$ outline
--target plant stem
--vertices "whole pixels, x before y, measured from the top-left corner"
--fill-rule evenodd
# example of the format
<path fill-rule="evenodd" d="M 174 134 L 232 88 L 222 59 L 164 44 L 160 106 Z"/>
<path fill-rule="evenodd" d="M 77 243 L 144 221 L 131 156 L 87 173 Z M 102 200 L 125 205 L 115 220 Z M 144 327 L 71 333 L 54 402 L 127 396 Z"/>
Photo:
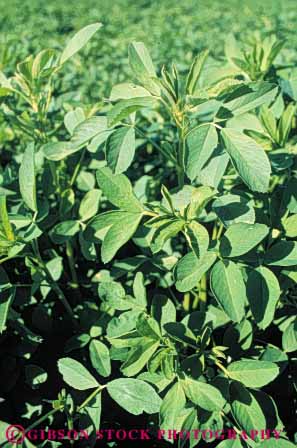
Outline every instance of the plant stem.
<path fill-rule="evenodd" d="M 86 153 L 86 148 L 84 148 L 81 153 L 80 159 L 79 159 L 78 163 L 77 163 L 73 173 L 72 177 L 70 181 L 70 186 L 73 186 L 76 180 L 84 158 Z"/>
<path fill-rule="evenodd" d="M 190 295 L 189 293 L 185 293 L 184 296 L 183 303 L 183 307 L 185 311 L 189 311 L 190 309 Z"/>
<path fill-rule="evenodd" d="M 184 146 L 185 142 L 183 134 L 183 129 L 181 129 L 179 135 L 178 155 L 178 185 L 179 189 L 182 189 L 184 185 Z"/>
<path fill-rule="evenodd" d="M 105 385 L 101 385 L 96 389 L 94 390 L 80 406 L 78 406 L 77 411 L 78 412 L 82 410 L 91 400 L 107 386 Z"/>
<path fill-rule="evenodd" d="M 41 417 L 37 420 L 25 430 L 26 432 L 34 428 L 51 416 L 55 414 L 57 412 L 61 410 L 59 409 L 52 409 L 52 410 L 48 412 L 48 413 Z"/>
<path fill-rule="evenodd" d="M 73 249 L 70 241 L 67 241 L 66 244 L 66 252 L 68 259 L 70 271 L 71 272 L 72 284 L 74 288 L 78 288 L 79 286 L 79 284 L 75 267 L 75 263 L 74 258 Z"/>
<path fill-rule="evenodd" d="M 56 293 L 58 297 L 61 301 L 70 317 L 74 325 L 77 327 L 77 323 L 71 307 L 63 292 L 57 283 L 53 278 L 51 274 L 43 260 L 42 260 L 37 241 L 33 239 L 32 244 L 33 250 L 37 258 L 37 262 L 44 271 L 46 275 L 48 281 Z"/>

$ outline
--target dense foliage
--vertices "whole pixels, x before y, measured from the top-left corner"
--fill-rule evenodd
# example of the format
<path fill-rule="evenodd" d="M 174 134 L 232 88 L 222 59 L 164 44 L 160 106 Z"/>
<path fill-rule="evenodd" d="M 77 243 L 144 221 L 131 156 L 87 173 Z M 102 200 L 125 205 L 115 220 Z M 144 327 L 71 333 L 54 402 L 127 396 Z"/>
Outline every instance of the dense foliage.
<path fill-rule="evenodd" d="M 128 47 L 130 78 L 113 86 L 108 96 L 99 102 L 82 102 L 79 89 L 84 87 L 79 76 L 68 75 L 68 67 L 78 61 L 77 54 L 90 41 L 104 38 L 104 28 L 96 22 L 75 33 L 63 50 L 46 49 L 26 57 L 11 74 L 11 69 L 0 71 L 0 135 L 1 151 L 0 194 L 0 321 L 3 382 L 2 429 L 9 423 L 20 423 L 29 428 L 46 426 L 89 429 L 92 436 L 84 446 L 96 446 L 95 429 L 113 427 L 116 420 L 123 427 L 149 427 L 153 439 L 159 428 L 180 430 L 229 428 L 240 434 L 244 430 L 248 437 L 222 441 L 201 436 L 175 442 L 179 446 L 195 446 L 293 448 L 296 416 L 297 280 L 297 150 L 296 131 L 297 69 L 283 39 L 256 34 L 240 44 L 230 33 L 225 40 L 223 59 L 214 59 L 206 49 L 199 52 L 188 64 L 155 66 L 145 44 L 133 40 Z M 262 440 L 260 433 L 249 437 L 254 429 L 279 430 L 281 439 Z M 92 91 L 96 79 L 86 59 L 87 66 L 77 66 Z M 59 446 L 58 441 L 34 444 L 26 440 L 24 446 Z M 23 389 L 22 404 L 19 395 L 21 383 Z M 159 446 L 170 446 L 164 439 Z M 0 441 L 6 442 L 3 430 Z"/>

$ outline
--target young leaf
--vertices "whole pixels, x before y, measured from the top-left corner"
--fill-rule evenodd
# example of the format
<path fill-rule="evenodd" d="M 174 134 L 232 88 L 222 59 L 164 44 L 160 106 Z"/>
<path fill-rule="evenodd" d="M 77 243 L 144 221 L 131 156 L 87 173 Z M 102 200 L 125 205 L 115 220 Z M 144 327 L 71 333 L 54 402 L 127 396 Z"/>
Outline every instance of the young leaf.
<path fill-rule="evenodd" d="M 181 383 L 177 382 L 169 389 L 164 398 L 161 405 L 160 412 L 160 427 L 166 429 L 177 428 L 177 423 L 180 413 L 186 404 L 186 399 L 184 391 Z"/>
<path fill-rule="evenodd" d="M 155 104 L 154 98 L 146 96 L 146 97 L 133 98 L 121 100 L 109 111 L 107 115 L 108 121 L 108 126 L 111 127 L 116 125 L 133 113 L 141 109 L 146 108 L 152 108 Z"/>
<path fill-rule="evenodd" d="M 93 116 L 81 122 L 74 128 L 72 136 L 70 142 L 73 152 L 80 149 L 97 136 L 103 134 L 107 131 L 107 120 L 105 116 Z"/>
<path fill-rule="evenodd" d="M 184 225 L 184 221 L 176 218 L 177 219 L 168 219 L 168 222 L 166 222 L 158 228 L 156 230 L 153 236 L 153 238 L 151 244 L 151 249 L 153 253 L 156 253 L 160 251 L 163 247 L 166 241 L 174 236 L 183 229 Z"/>
<path fill-rule="evenodd" d="M 191 221 L 186 228 L 186 234 L 188 238 L 190 246 L 197 258 L 201 259 L 206 254 L 209 244 L 209 236 L 208 232 L 205 227 L 196 221 Z"/>
<path fill-rule="evenodd" d="M 244 182 L 253 191 L 265 193 L 268 189 L 271 171 L 270 163 L 268 158 L 261 146 L 257 144 L 254 140 L 242 133 L 234 129 L 228 128 L 223 128 L 221 134 L 225 148 L 228 153 L 237 172 Z"/>
<path fill-rule="evenodd" d="M 200 52 L 195 58 L 192 64 L 189 72 L 187 77 L 186 86 L 186 93 L 189 95 L 193 95 L 195 92 L 197 84 L 199 80 L 200 75 L 206 60 L 209 53 L 208 49 L 201 52 Z"/>
<path fill-rule="evenodd" d="M 182 381 L 182 385 L 185 393 L 188 398 L 195 404 L 204 409 L 211 412 L 221 410 L 224 406 L 225 400 L 221 393 L 218 389 L 211 385 L 203 382 L 194 380 L 188 378 Z"/>
<path fill-rule="evenodd" d="M 68 132 L 72 135 L 73 133 L 75 128 L 86 119 L 85 114 L 83 109 L 79 107 L 77 107 L 77 108 L 66 113 L 64 117 L 64 124 Z"/>
<path fill-rule="evenodd" d="M 115 255 L 119 248 L 123 246 L 126 242 L 130 240 L 134 234 L 142 218 L 142 213 L 134 213 L 126 212 L 122 214 L 122 220 L 112 225 L 105 235 L 101 250 L 101 255 L 103 263 L 109 262 Z"/>
<path fill-rule="evenodd" d="M 137 272 L 133 283 L 133 292 L 136 299 L 138 303 L 142 306 L 146 307 L 147 303 L 147 299 L 146 290 L 144 284 L 144 277 L 142 273 L 143 272 Z"/>
<path fill-rule="evenodd" d="M 108 392 L 112 399 L 128 412 L 134 415 L 139 415 L 145 412 L 149 414 L 153 414 L 158 412 L 162 401 L 155 391 L 152 386 L 141 380 L 120 378 L 112 381 L 107 386 Z"/>
<path fill-rule="evenodd" d="M 232 90 L 232 92 L 223 96 L 224 104 L 217 114 L 217 118 L 223 119 L 242 114 L 254 109 L 265 103 L 268 104 L 274 99 L 278 90 L 277 85 L 266 82 L 253 82 L 255 83 L 242 84 Z"/>
<path fill-rule="evenodd" d="M 236 223 L 231 225 L 223 236 L 220 243 L 220 251 L 223 257 L 237 257 L 245 254 L 255 247 L 268 235 L 269 229 L 266 225 L 257 223 L 253 224 L 241 223 Z"/>
<path fill-rule="evenodd" d="M 247 286 L 247 295 L 253 316 L 259 328 L 265 329 L 269 326 L 273 319 L 277 303 L 281 293 L 279 283 L 277 277 L 268 268 L 261 266 L 250 271 L 248 275 Z"/>
<path fill-rule="evenodd" d="M 201 125 L 197 127 L 190 131 L 186 138 L 185 163 L 185 167 L 186 173 L 191 180 L 194 180 L 198 175 L 200 171 L 211 156 L 218 143 L 218 138 L 216 128 L 210 124 L 205 125 Z"/>
<path fill-rule="evenodd" d="M 100 198 L 101 198 L 101 191 L 97 189 L 92 189 L 86 193 L 81 202 L 79 208 L 79 216 L 82 221 L 86 221 L 93 217 L 98 211 Z"/>
<path fill-rule="evenodd" d="M 214 151 L 210 159 L 206 163 L 200 171 L 197 176 L 196 181 L 202 185 L 209 186 L 214 188 L 218 188 L 230 160 L 229 155 L 222 147 L 218 146 Z"/>
<path fill-rule="evenodd" d="M 111 367 L 109 351 L 105 344 L 95 339 L 91 341 L 89 346 L 90 358 L 93 366 L 98 372 L 101 376 L 108 377 L 111 373 Z"/>
<path fill-rule="evenodd" d="M 19 171 L 19 179 L 20 191 L 23 199 L 25 203 L 32 211 L 36 212 L 37 210 L 36 189 L 36 185 L 34 159 L 34 155 L 35 153 L 34 148 L 34 144 L 29 144 L 26 148 L 23 157 L 21 165 Z"/>
<path fill-rule="evenodd" d="M 69 221 L 63 221 L 59 223 L 51 230 L 51 234 L 50 234 L 52 241 L 58 244 L 63 244 L 79 232 L 80 226 L 79 221 L 71 220 L 67 220 Z"/>
<path fill-rule="evenodd" d="M 123 364 L 121 368 L 122 373 L 126 376 L 134 376 L 140 372 L 145 366 L 150 359 L 159 347 L 159 341 L 148 337 L 142 337 L 137 340 L 137 345 L 130 350 L 128 356 Z"/>
<path fill-rule="evenodd" d="M 245 315 L 244 306 L 246 297 L 245 286 L 241 272 L 238 266 L 234 263 L 230 261 L 223 261 L 221 260 L 216 263 L 211 272 L 211 288 L 213 293 L 219 304 L 230 319 L 235 322 L 240 322 Z"/>
<path fill-rule="evenodd" d="M 110 168 L 105 167 L 98 170 L 96 174 L 97 181 L 104 194 L 108 200 L 114 205 L 119 208 L 132 212 L 141 212 L 143 208 L 133 192 L 132 186 L 129 180 L 126 176 L 122 174 L 118 174 L 114 175 L 110 169 Z"/>
<path fill-rule="evenodd" d="M 158 85 L 153 78 L 156 78 L 156 74 L 154 66 L 148 50 L 142 42 L 132 42 L 128 48 L 129 62 L 130 66 L 136 77 L 151 93 L 155 95 L 159 95 L 159 90 Z"/>
<path fill-rule="evenodd" d="M 101 23 L 94 23 L 83 28 L 74 35 L 70 40 L 63 51 L 60 58 L 60 64 L 62 65 L 82 48 L 83 48 L 92 37 L 98 29 L 100 29 L 102 25 Z"/>
<path fill-rule="evenodd" d="M 197 286 L 204 273 L 212 266 L 218 256 L 213 252 L 207 252 L 201 259 L 197 259 L 196 255 L 192 251 L 180 259 L 176 266 L 175 271 L 176 283 L 176 287 L 178 291 L 183 292 L 189 291 Z"/>
<path fill-rule="evenodd" d="M 267 361 L 260 361 L 250 359 L 252 360 L 246 360 L 236 361 L 230 364 L 227 369 L 229 377 L 234 380 L 238 381 L 242 383 L 247 387 L 261 388 L 266 385 L 272 381 L 278 376 L 279 372 L 279 367 L 274 363 Z"/>
<path fill-rule="evenodd" d="M 83 365 L 74 359 L 70 358 L 61 358 L 58 362 L 58 370 L 62 375 L 65 382 L 69 385 L 75 389 L 80 390 L 84 390 L 99 387 L 99 383 L 97 381 L 88 371 Z"/>
<path fill-rule="evenodd" d="M 105 147 L 107 161 L 108 165 L 112 170 L 114 174 L 119 174 L 127 170 L 127 169 L 131 164 L 133 160 L 135 152 L 135 132 L 134 128 L 130 127 L 121 127 L 111 134 L 108 138 L 106 142 L 106 149 Z"/>

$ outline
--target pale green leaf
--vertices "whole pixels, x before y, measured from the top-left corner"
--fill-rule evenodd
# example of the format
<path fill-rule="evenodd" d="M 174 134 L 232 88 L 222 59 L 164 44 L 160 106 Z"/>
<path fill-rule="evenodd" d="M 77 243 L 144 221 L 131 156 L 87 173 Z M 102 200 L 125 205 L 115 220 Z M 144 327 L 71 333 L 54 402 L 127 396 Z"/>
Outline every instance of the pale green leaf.
<path fill-rule="evenodd" d="M 88 371 L 82 364 L 74 359 L 70 358 L 61 358 L 58 362 L 58 369 L 62 376 L 64 381 L 69 385 L 75 389 L 80 390 L 85 390 L 93 388 L 99 387 L 99 383 L 97 381 Z"/>
<path fill-rule="evenodd" d="M 29 144 L 26 148 L 23 157 L 21 165 L 19 171 L 19 179 L 20 191 L 23 199 L 25 203 L 31 210 L 35 212 L 37 211 L 36 188 L 36 178 L 34 160 L 35 153 L 34 148 L 34 144 Z"/>
<path fill-rule="evenodd" d="M 216 263 L 211 272 L 211 289 L 217 301 L 227 315 L 233 322 L 240 322 L 244 316 L 245 313 L 244 308 L 246 297 L 245 285 L 241 271 L 237 265 L 230 261 L 223 261 L 221 260 Z"/>
<path fill-rule="evenodd" d="M 112 381 L 106 386 L 109 394 L 114 401 L 131 414 L 135 415 L 139 415 L 145 412 L 149 414 L 153 414 L 159 411 L 161 404 L 161 399 L 155 391 L 153 387 L 141 380 L 120 378 Z"/>

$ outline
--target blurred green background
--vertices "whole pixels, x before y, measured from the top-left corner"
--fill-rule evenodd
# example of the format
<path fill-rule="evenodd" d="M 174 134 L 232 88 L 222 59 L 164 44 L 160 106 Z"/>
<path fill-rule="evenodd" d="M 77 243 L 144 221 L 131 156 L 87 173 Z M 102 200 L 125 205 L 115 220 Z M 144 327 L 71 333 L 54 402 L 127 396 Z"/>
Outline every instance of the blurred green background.
<path fill-rule="evenodd" d="M 191 0 L 80 0 L 0 0 L 0 69 L 7 74 L 11 74 L 17 62 L 25 58 L 28 54 L 37 52 L 48 47 L 62 49 L 68 37 L 80 28 L 95 21 L 103 22 L 104 26 L 76 61 L 76 72 L 85 78 L 87 71 L 88 81 L 84 79 L 83 89 L 89 99 L 97 99 L 102 95 L 107 95 L 111 83 L 118 82 L 127 79 L 127 44 L 133 40 L 142 40 L 147 45 L 157 65 L 167 63 L 173 59 L 181 67 L 189 64 L 193 56 L 202 48 L 209 47 L 212 55 L 218 57 L 223 54 L 224 38 L 232 31 L 238 39 L 244 40 L 246 35 L 258 30 L 265 35 L 273 33 L 288 39 L 287 48 L 297 49 L 296 27 L 297 23 L 297 15 L 296 0 L 213 0 L 209 1 Z"/>

